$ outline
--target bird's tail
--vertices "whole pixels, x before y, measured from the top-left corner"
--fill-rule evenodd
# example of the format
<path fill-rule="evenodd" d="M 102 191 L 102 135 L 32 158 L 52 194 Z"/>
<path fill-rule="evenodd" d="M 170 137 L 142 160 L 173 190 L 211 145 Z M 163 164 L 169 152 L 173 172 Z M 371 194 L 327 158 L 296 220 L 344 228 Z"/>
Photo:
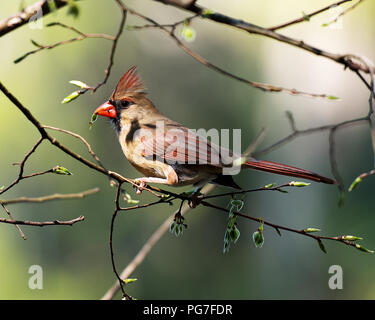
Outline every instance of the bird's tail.
<path fill-rule="evenodd" d="M 263 160 L 252 159 L 247 161 L 242 166 L 246 168 L 251 168 L 257 170 L 283 175 L 301 178 L 308 179 L 313 181 L 320 182 L 328 184 L 336 184 L 338 183 L 334 180 L 306 170 L 287 165 L 282 164 Z"/>

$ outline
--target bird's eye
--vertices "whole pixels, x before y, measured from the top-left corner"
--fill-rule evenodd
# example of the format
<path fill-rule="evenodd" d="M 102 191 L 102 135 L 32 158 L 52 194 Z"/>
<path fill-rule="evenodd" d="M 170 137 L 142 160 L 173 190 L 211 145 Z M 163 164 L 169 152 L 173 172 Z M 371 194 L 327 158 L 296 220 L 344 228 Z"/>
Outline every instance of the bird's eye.
<path fill-rule="evenodd" d="M 130 101 L 126 100 L 121 100 L 120 104 L 121 102 L 121 107 L 124 108 L 125 108 L 129 107 L 130 103 Z"/>

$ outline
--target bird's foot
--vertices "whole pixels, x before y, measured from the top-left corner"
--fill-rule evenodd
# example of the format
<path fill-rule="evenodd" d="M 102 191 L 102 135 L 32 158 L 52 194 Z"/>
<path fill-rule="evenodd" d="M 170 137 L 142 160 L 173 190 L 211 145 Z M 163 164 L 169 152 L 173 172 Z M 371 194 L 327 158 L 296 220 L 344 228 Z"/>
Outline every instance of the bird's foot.
<path fill-rule="evenodd" d="M 202 194 L 198 191 L 194 191 L 190 196 L 188 200 L 188 204 L 190 208 L 194 208 L 198 206 L 200 204 L 201 200 L 202 199 L 198 197 Z"/>
<path fill-rule="evenodd" d="M 133 185 L 133 186 L 135 190 L 137 195 L 140 195 L 145 187 L 147 186 L 146 182 L 140 179 L 135 179 L 134 181 L 136 185 Z"/>

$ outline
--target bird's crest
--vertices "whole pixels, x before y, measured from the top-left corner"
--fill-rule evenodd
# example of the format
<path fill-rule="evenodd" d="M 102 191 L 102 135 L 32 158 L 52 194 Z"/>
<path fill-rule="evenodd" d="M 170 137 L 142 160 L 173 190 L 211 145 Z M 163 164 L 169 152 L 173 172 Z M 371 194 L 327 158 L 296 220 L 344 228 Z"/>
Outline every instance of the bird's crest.
<path fill-rule="evenodd" d="M 122 98 L 126 95 L 138 93 L 145 93 L 146 89 L 137 72 L 137 68 L 138 67 L 134 66 L 128 70 L 123 76 L 118 83 L 115 90 L 112 95 L 112 99 L 114 100 L 118 100 Z"/>

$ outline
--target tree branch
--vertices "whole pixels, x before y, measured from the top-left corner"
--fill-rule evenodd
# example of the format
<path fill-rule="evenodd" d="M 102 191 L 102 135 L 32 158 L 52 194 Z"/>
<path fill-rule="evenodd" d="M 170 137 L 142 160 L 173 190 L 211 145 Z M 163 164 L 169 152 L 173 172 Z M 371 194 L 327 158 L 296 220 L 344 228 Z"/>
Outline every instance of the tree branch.
<path fill-rule="evenodd" d="M 85 197 L 96 193 L 100 191 L 100 189 L 98 188 L 94 188 L 89 190 L 77 193 L 63 194 L 57 193 L 45 196 L 31 198 L 29 197 L 21 197 L 13 199 L 5 200 L 1 200 L 0 198 L 0 204 L 6 205 L 24 203 L 39 203 L 51 201 L 56 200 L 79 199 L 81 199 Z"/>
<path fill-rule="evenodd" d="M 21 11 L 16 13 L 11 16 L 0 21 L 0 37 L 28 23 L 31 17 L 33 17 L 38 11 L 42 10 L 44 16 L 50 13 L 50 7 L 48 3 L 49 0 L 42 0 L 32 4 L 25 8 Z M 66 0 L 54 0 L 55 6 L 57 10 L 67 5 L 68 1 Z"/>

